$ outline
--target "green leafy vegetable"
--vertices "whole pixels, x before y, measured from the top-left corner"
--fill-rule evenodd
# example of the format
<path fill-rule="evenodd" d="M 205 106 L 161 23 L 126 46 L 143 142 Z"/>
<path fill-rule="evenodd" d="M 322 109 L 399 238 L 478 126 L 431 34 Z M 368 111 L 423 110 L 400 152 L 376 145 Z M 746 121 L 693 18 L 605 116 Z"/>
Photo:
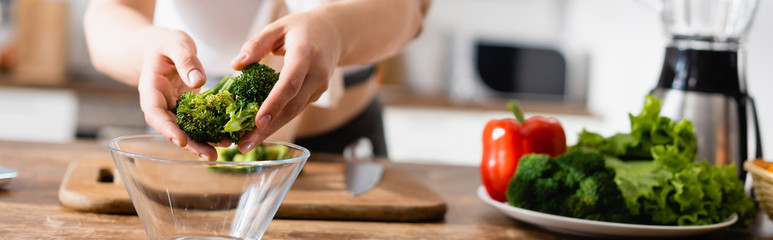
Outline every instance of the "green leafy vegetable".
<path fill-rule="evenodd" d="M 267 146 L 263 144 L 260 144 L 248 152 L 243 154 L 239 152 L 238 148 L 235 144 L 229 147 L 215 147 L 218 154 L 217 162 L 245 162 L 271 160 L 278 160 L 291 158 L 290 149 L 289 147 L 282 145 L 275 145 Z M 237 173 L 244 173 L 251 172 L 258 167 L 250 166 L 208 166 L 208 168 L 222 172 Z"/>
<path fill-rule="evenodd" d="M 638 221 L 627 210 L 620 193 L 613 179 L 615 174 L 612 170 L 606 168 L 603 155 L 592 152 L 574 151 L 551 159 L 548 155 L 540 154 L 529 154 L 521 158 L 516 174 L 510 182 L 507 193 L 508 203 L 514 206 L 554 214 L 592 220 L 620 222 L 634 222 Z"/>
<path fill-rule="evenodd" d="M 267 146 L 263 144 L 260 144 L 247 153 L 240 153 L 237 146 L 233 145 L 229 147 L 215 147 L 218 154 L 218 159 L 215 161 L 222 162 L 246 162 L 251 161 L 274 160 L 286 159 L 291 157 L 289 147 L 282 145 L 275 145 Z"/>
<path fill-rule="evenodd" d="M 618 133 L 609 137 L 584 130 L 579 134 L 578 144 L 570 147 L 567 153 L 552 159 L 546 155 L 531 154 L 523 157 L 508 187 L 507 194 L 508 203 L 514 206 L 554 214 L 586 219 L 617 222 L 666 225 L 698 225 L 713 224 L 725 221 L 735 212 L 739 215 L 738 227 L 749 227 L 756 217 L 754 202 L 745 195 L 742 182 L 737 178 L 735 165 L 715 166 L 696 158 L 697 142 L 691 121 L 685 120 L 676 122 L 666 117 L 659 116 L 661 100 L 647 95 L 644 107 L 638 116 L 630 115 L 631 133 Z"/>
<path fill-rule="evenodd" d="M 173 110 L 177 116 L 177 125 L 195 141 L 202 142 L 221 142 L 224 137 L 233 142 L 239 141 L 243 135 L 255 129 L 255 117 L 260 106 L 266 98 L 277 81 L 279 74 L 269 67 L 256 62 L 245 68 L 239 76 L 235 77 L 225 76 L 214 88 L 197 95 L 192 92 L 183 93 Z"/>
<path fill-rule="evenodd" d="M 602 153 L 605 157 L 605 165 L 615 171 L 614 181 L 617 185 L 628 209 L 632 215 L 642 217 L 652 224 L 675 225 L 700 225 L 718 223 L 726 220 L 732 214 L 736 212 L 739 216 L 738 226 L 749 226 L 753 221 L 756 214 L 753 201 L 744 194 L 743 183 L 735 176 L 736 169 L 735 165 L 717 166 L 696 159 L 697 140 L 691 122 L 687 120 L 676 122 L 666 117 L 659 116 L 661 101 L 651 96 L 647 96 L 644 107 L 638 116 L 630 115 L 632 133 L 619 133 L 608 138 L 586 131 L 580 133 L 577 145 L 570 147 L 570 151 L 584 151 Z"/>
<path fill-rule="evenodd" d="M 191 139 L 201 142 L 220 142 L 222 135 L 222 126 L 228 122 L 229 120 L 226 110 L 234 101 L 232 95 L 228 92 L 217 93 L 209 92 L 197 95 L 192 92 L 187 92 L 182 95 L 178 102 L 177 106 L 174 110 L 177 116 L 177 122 L 181 129 L 186 132 Z"/>

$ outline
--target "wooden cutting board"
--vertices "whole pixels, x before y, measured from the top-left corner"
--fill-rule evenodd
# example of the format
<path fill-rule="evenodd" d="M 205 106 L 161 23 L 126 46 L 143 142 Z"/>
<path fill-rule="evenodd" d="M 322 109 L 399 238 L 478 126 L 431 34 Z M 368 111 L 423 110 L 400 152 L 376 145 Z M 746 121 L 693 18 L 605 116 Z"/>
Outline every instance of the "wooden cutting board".
<path fill-rule="evenodd" d="M 350 194 L 345 188 L 343 173 L 344 167 L 343 163 L 313 161 L 311 158 L 304 167 L 303 172 L 297 179 L 289 191 L 276 214 L 275 218 L 350 220 L 385 221 L 408 221 L 413 222 L 442 220 L 446 210 L 446 204 L 441 198 L 413 177 L 397 169 L 386 168 L 381 182 L 369 192 L 355 197 Z M 126 189 L 116 171 L 111 158 L 81 159 L 70 163 L 59 190 L 59 199 L 63 206 L 79 211 L 102 213 L 135 214 L 134 209 Z"/>

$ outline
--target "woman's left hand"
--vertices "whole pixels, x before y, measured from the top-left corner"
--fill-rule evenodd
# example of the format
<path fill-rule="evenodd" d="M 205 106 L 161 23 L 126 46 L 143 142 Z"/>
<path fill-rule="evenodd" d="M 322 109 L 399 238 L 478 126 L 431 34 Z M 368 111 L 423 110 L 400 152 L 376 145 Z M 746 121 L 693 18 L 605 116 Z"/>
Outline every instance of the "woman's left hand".
<path fill-rule="evenodd" d="M 238 70 L 242 69 L 252 63 L 258 62 L 269 53 L 284 56 L 284 64 L 278 81 L 257 114 L 256 119 L 256 129 L 243 137 L 238 144 L 240 151 L 245 152 L 249 151 L 298 115 L 306 106 L 315 101 L 326 91 L 329 79 L 338 63 L 342 52 L 342 43 L 340 35 L 335 25 L 313 11 L 288 15 L 270 24 L 244 44 L 239 55 L 231 62 L 231 67 Z"/>

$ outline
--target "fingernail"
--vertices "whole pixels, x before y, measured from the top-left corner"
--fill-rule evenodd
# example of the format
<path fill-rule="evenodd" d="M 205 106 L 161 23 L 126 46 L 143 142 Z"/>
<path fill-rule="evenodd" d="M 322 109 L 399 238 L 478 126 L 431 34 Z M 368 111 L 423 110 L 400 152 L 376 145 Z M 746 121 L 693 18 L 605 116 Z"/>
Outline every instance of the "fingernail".
<path fill-rule="evenodd" d="M 240 150 L 242 153 L 246 153 L 253 149 L 255 146 L 255 142 L 245 142 L 243 145 L 242 149 Z"/>
<path fill-rule="evenodd" d="M 266 115 L 264 115 L 258 122 L 258 126 L 257 124 L 258 129 L 262 130 L 265 129 L 270 122 L 272 118 L 273 117 L 269 114 Z"/>
<path fill-rule="evenodd" d="M 172 138 L 171 140 L 173 143 L 174 144 L 177 146 L 181 146 L 180 141 L 176 138 Z"/>
<path fill-rule="evenodd" d="M 194 85 L 199 83 L 203 81 L 203 74 L 198 69 L 194 69 L 188 73 L 188 82 L 190 85 Z"/>
<path fill-rule="evenodd" d="M 199 155 L 201 158 L 207 161 L 209 161 L 209 159 L 206 155 L 202 153 L 202 154 Z"/>
<path fill-rule="evenodd" d="M 241 54 L 237 56 L 237 57 L 233 59 L 231 64 L 234 65 L 235 65 L 244 60 L 247 58 L 247 54 L 245 53 L 241 53 Z"/>

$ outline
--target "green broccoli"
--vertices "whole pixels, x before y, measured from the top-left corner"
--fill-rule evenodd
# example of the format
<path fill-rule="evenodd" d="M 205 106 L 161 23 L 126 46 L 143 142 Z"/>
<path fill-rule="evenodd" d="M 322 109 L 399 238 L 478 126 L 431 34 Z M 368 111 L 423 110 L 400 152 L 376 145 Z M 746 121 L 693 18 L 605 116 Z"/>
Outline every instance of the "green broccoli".
<path fill-rule="evenodd" d="M 255 102 L 261 105 L 269 94 L 271 90 L 276 83 L 279 77 L 279 73 L 276 72 L 271 68 L 265 65 L 259 64 L 252 64 L 241 71 L 241 75 L 236 77 L 236 82 L 240 84 L 234 85 L 232 90 L 235 95 L 240 96 L 240 101 L 247 102 Z"/>
<path fill-rule="evenodd" d="M 245 102 L 238 102 L 229 106 L 226 110 L 230 120 L 223 125 L 223 130 L 227 135 L 228 139 L 232 142 L 237 142 L 244 134 L 255 129 L 255 117 L 259 108 L 259 104 L 256 102 L 243 103 Z"/>
<path fill-rule="evenodd" d="M 548 155 L 540 154 L 529 154 L 521 158 L 517 171 L 510 183 L 506 194 L 510 205 L 518 207 L 547 213 L 592 220 L 620 222 L 637 222 L 627 209 L 621 195 L 614 181 L 614 171 L 606 168 L 603 156 L 595 152 L 573 151 L 552 159 Z"/>
<path fill-rule="evenodd" d="M 222 126 L 226 124 L 229 120 L 229 116 L 226 114 L 228 107 L 234 103 L 232 95 L 228 92 L 199 94 L 198 96 L 192 92 L 188 92 L 183 94 L 174 110 L 177 116 L 177 122 L 181 129 L 186 132 L 191 139 L 201 142 L 220 142 L 222 135 Z"/>
<path fill-rule="evenodd" d="M 218 154 L 218 159 L 215 161 L 224 162 L 246 162 L 251 161 L 274 160 L 279 160 L 291 158 L 290 148 L 284 145 L 276 145 L 266 146 L 263 144 L 259 144 L 247 153 L 240 153 L 237 146 L 233 145 L 228 147 L 215 147 Z"/>
<path fill-rule="evenodd" d="M 270 160 L 278 160 L 291 158 L 290 149 L 288 146 L 282 145 L 265 146 L 264 144 L 259 144 L 248 152 L 243 154 L 239 152 L 237 145 L 232 145 L 229 147 L 215 147 L 218 154 L 217 162 L 244 162 Z M 255 171 L 260 167 L 254 166 L 220 166 L 215 165 L 211 166 L 207 166 L 207 168 L 224 173 L 239 174 L 249 173 Z"/>
<path fill-rule="evenodd" d="M 268 146 L 264 148 L 264 154 L 263 156 L 265 160 L 278 160 L 290 158 L 290 148 L 286 146 L 282 145 L 271 145 L 273 146 Z"/>
<path fill-rule="evenodd" d="M 509 204 L 518 207 L 543 212 L 552 213 L 556 213 L 560 206 L 560 198 L 565 198 L 560 196 L 567 192 L 563 184 L 565 173 L 559 169 L 556 163 L 552 161 L 549 155 L 541 154 L 529 154 L 523 156 L 520 160 L 516 173 L 509 183 L 506 194 Z"/>
<path fill-rule="evenodd" d="M 217 151 L 218 157 L 215 161 L 233 161 L 234 157 L 241 154 L 237 146 L 233 145 L 232 146 L 227 148 L 223 147 L 215 147 L 216 151 Z"/>
<path fill-rule="evenodd" d="M 177 116 L 177 123 L 181 129 L 187 133 L 192 140 L 199 142 L 220 142 L 224 137 L 233 142 L 238 142 L 246 133 L 255 129 L 255 116 L 278 79 L 279 74 L 266 65 L 255 63 L 245 68 L 239 76 L 233 77 L 225 76 L 214 88 L 196 95 L 192 92 L 183 93 L 173 110 Z"/>

